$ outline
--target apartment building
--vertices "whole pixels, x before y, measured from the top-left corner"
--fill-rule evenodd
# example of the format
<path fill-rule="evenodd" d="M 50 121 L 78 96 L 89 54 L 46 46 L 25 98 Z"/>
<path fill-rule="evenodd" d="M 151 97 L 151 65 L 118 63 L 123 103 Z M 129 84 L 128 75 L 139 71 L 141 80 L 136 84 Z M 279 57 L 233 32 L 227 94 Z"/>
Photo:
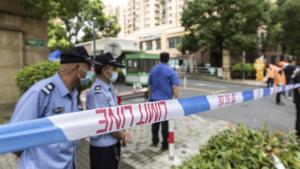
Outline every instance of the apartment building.
<path fill-rule="evenodd" d="M 181 25 L 181 16 L 185 6 L 187 5 L 187 0 L 128 0 L 127 5 L 121 7 L 117 7 L 116 10 L 117 11 L 116 15 L 121 26 L 121 31 L 117 37 L 122 38 L 138 41 L 140 49 L 148 53 L 158 54 L 162 52 L 169 52 L 172 57 L 182 57 L 183 55 L 178 49 L 181 39 L 184 35 L 186 33 Z M 187 57 L 185 57 L 189 63 L 189 67 L 193 68 L 198 65 L 203 64 L 210 62 L 208 51 L 201 49 L 196 54 L 191 54 Z"/>
<path fill-rule="evenodd" d="M 119 35 L 119 37 L 131 39 L 139 41 L 140 49 L 145 51 L 148 53 L 159 53 L 163 51 L 170 52 L 172 57 L 176 57 L 180 55 L 180 51 L 176 50 L 181 38 L 184 34 L 184 29 L 180 23 L 181 16 L 183 9 L 186 4 L 187 0 L 129 0 L 127 6 L 117 15 L 118 19 L 123 17 L 122 27 L 122 31 Z"/>

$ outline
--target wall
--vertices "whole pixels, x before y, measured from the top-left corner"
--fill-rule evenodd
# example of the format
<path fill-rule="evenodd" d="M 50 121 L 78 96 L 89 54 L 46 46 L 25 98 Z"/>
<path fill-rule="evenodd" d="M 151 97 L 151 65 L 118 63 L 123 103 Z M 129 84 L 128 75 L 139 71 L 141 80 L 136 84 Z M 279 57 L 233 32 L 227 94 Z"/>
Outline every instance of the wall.
<path fill-rule="evenodd" d="M 0 100 L 0 111 L 8 109 L 13 107 L 19 96 L 18 90 L 16 86 L 15 79 L 17 72 L 21 70 L 24 67 L 47 59 L 48 50 L 47 45 L 47 21 L 27 17 L 21 7 L 16 0 L 0 0 L 0 60 L 1 58 L 0 67 L 0 91 L 1 95 Z M 31 42 L 38 42 L 41 44 L 37 45 L 29 44 L 29 40 Z"/>

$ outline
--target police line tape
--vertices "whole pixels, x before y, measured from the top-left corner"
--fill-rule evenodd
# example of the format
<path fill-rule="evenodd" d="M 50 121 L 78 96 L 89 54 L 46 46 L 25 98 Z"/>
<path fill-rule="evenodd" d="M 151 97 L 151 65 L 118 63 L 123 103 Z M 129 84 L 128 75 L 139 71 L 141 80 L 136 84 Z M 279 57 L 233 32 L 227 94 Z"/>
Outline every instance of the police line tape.
<path fill-rule="evenodd" d="M 280 92 L 300 87 L 300 84 L 277 87 L 256 89 L 252 90 L 246 90 L 241 92 L 237 92 L 221 94 L 205 96 L 198 96 L 187 98 L 183 98 L 175 100 L 168 100 L 153 102 L 149 102 L 137 104 L 123 105 L 114 107 L 102 108 L 90 110 L 47 117 L 13 124 L 9 124 L 0 126 L 0 153 L 4 153 L 17 151 L 43 145 L 68 141 L 72 141 L 84 138 L 112 132 L 150 124 L 157 122 L 174 119 L 194 114 L 224 107 L 244 102 L 258 99 Z"/>

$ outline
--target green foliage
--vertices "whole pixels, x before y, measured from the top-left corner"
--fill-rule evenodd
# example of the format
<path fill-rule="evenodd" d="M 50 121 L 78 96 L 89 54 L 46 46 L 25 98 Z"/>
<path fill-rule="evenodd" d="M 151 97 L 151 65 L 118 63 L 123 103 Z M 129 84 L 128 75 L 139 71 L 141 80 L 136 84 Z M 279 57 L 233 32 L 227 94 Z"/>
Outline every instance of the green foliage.
<path fill-rule="evenodd" d="M 238 72 L 245 72 L 250 73 L 255 71 L 253 64 L 249 63 L 239 63 L 235 64 L 232 68 L 233 71 Z"/>
<path fill-rule="evenodd" d="M 51 62 L 45 61 L 47 62 L 43 62 L 39 63 L 26 67 L 19 72 L 16 77 L 16 80 L 17 86 L 21 92 L 22 93 L 23 93 L 32 86 L 32 85 L 41 80 L 49 77 L 53 75 L 57 72 L 58 72 L 60 65 L 58 62 Z"/>
<path fill-rule="evenodd" d="M 63 50 L 69 47 L 71 44 L 70 40 L 68 39 L 66 35 L 67 33 L 66 29 L 62 25 L 58 24 L 53 21 L 48 21 L 48 38 L 49 38 L 48 42 L 48 46 L 51 52 L 52 51 L 57 49 L 62 50 Z"/>
<path fill-rule="evenodd" d="M 176 169 L 249 169 L 275 169 L 272 158 L 269 153 L 272 152 L 282 161 L 286 168 L 289 168 L 293 169 L 300 168 L 300 143 L 294 133 L 284 134 L 279 132 L 269 133 L 266 127 L 256 131 L 241 125 L 234 129 L 226 130 L 210 139 L 207 144 L 201 149 L 199 154 L 186 161 L 183 165 Z"/>
<path fill-rule="evenodd" d="M 93 26 L 95 23 L 95 31 L 97 32 L 101 32 L 101 34 L 97 33 L 96 36 L 97 39 L 103 37 L 106 35 L 112 36 L 116 36 L 120 30 L 120 29 L 115 18 L 109 17 L 104 15 L 103 10 L 104 6 L 101 0 L 89 0 L 82 4 L 82 5 L 79 10 L 73 17 L 69 17 L 64 15 L 60 15 L 58 16 L 63 22 L 67 32 L 67 36 L 75 45 L 75 43 L 87 41 L 92 40 L 93 34 Z M 80 31 L 84 32 L 82 37 L 78 37 L 78 35 Z M 108 26 L 108 22 L 110 23 Z"/>
<path fill-rule="evenodd" d="M 257 32 L 258 28 L 268 21 L 268 12 L 270 5 L 268 0 L 225 0 L 193 0 L 188 2 L 187 8 L 185 8 L 182 14 L 182 24 L 189 33 L 189 34 L 185 36 L 183 42 L 185 42 L 182 47 L 184 50 L 193 51 L 203 46 L 216 47 L 219 49 L 228 49 L 238 51 L 245 51 L 254 47 L 255 47 L 258 41 Z"/>
<path fill-rule="evenodd" d="M 85 41 L 92 40 L 92 33 L 93 25 L 95 22 L 95 28 L 96 32 L 101 32 L 101 34 L 97 34 L 97 38 L 112 36 L 116 36 L 120 30 L 120 26 L 118 25 L 115 17 L 111 17 L 107 16 L 103 13 L 103 5 L 101 0 L 41 0 L 21 0 L 19 3 L 22 5 L 29 16 L 45 19 L 49 19 L 49 25 L 48 30 L 49 38 L 49 42 L 48 44 L 51 50 L 59 49 L 63 49 L 69 46 L 71 46 L 79 42 Z M 83 37 L 79 37 L 79 32 L 83 31 Z M 107 22 L 110 22 L 110 26 L 107 25 Z"/>
<path fill-rule="evenodd" d="M 124 82 L 125 81 L 125 77 L 124 70 L 122 69 L 118 69 L 118 77 L 117 82 Z"/>
<path fill-rule="evenodd" d="M 300 23 L 300 1 L 298 0 L 281 0 L 278 6 L 277 14 L 279 22 L 282 26 L 283 31 L 283 35 L 282 39 L 283 49 L 287 52 L 295 55 L 299 55 L 300 53 L 300 45 L 299 47 L 300 41 L 300 31 L 299 27 Z"/>
<path fill-rule="evenodd" d="M 101 26 L 101 24 L 97 23 L 98 27 L 97 29 L 102 31 L 102 34 L 96 34 L 96 38 L 98 39 L 104 37 L 116 37 L 118 33 L 119 33 L 121 28 L 120 27 L 117 23 L 117 21 L 116 17 L 113 17 L 109 16 L 104 18 L 106 23 L 104 23 L 106 24 Z M 82 42 L 84 42 L 92 40 L 93 36 L 93 31 L 92 27 L 84 27 L 82 31 L 84 32 L 83 38 L 82 36 L 80 40 Z"/>
<path fill-rule="evenodd" d="M 71 0 L 22 0 L 18 1 L 25 10 L 27 14 L 27 15 L 38 18 L 44 19 L 57 18 L 57 17 L 62 18 L 67 18 L 69 19 L 74 17 L 77 13 L 81 11 L 82 6 L 83 6 L 90 0 L 75 0 L 77 1 Z"/>

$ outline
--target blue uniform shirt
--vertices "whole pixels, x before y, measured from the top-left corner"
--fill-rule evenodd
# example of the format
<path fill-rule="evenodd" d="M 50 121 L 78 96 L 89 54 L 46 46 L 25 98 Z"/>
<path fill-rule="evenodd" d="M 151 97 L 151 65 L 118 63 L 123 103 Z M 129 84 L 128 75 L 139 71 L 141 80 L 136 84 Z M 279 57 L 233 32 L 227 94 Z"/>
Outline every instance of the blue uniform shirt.
<path fill-rule="evenodd" d="M 152 68 L 149 75 L 148 84 L 151 88 L 151 93 L 150 100 L 163 100 L 172 99 L 173 97 L 173 86 L 179 86 L 180 81 L 175 71 L 167 64 L 161 63 Z"/>
<path fill-rule="evenodd" d="M 97 77 L 95 82 L 92 86 L 87 95 L 87 109 L 93 109 L 100 108 L 117 106 L 117 100 L 112 84 L 108 84 L 98 78 Z M 111 135 L 112 134 L 103 134 L 105 135 L 95 136 L 90 138 L 91 142 L 91 145 L 98 147 L 106 147 L 111 146 L 117 143 L 119 140 Z"/>
<path fill-rule="evenodd" d="M 66 113 L 77 112 L 77 97 L 78 93 L 76 89 L 71 92 L 67 89 L 62 80 L 58 74 L 57 74 L 49 78 L 40 81 L 34 85 L 27 91 L 23 95 L 18 102 L 12 117 L 9 123 L 15 123 L 30 120 L 36 119 L 44 117 Z M 19 161 L 19 169 L 75 169 L 75 155 L 77 146 L 77 142 L 73 141 L 71 142 L 66 142 L 48 145 L 27 149 L 23 151 Z M 39 138 L 42 139 L 48 139 L 46 138 Z"/>

